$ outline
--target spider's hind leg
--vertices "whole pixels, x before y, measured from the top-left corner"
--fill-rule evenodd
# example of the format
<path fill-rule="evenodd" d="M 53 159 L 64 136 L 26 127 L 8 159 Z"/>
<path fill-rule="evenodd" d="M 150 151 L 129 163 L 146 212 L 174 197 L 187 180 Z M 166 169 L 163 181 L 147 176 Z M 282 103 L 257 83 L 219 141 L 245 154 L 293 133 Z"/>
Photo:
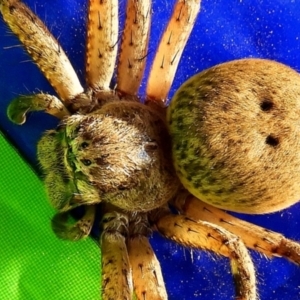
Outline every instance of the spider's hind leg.
<path fill-rule="evenodd" d="M 300 265 L 300 243 L 286 238 L 281 234 L 239 219 L 230 215 L 219 209 L 205 203 L 190 195 L 191 196 L 182 195 L 183 197 L 176 198 L 172 203 L 178 211 L 196 220 L 200 220 L 210 222 L 222 227 L 240 237 L 247 247 L 271 257 L 284 257 L 296 264 Z"/>
<path fill-rule="evenodd" d="M 184 215 L 173 215 L 167 210 L 160 210 L 153 214 L 151 218 L 157 231 L 165 237 L 170 239 L 184 246 L 196 249 L 207 250 L 220 254 L 229 258 L 231 264 L 231 268 L 234 279 L 236 290 L 236 299 L 251 300 L 257 299 L 256 288 L 256 282 L 254 266 L 248 251 L 246 247 L 239 237 L 219 226 L 212 223 L 200 221 L 196 221 Z"/>

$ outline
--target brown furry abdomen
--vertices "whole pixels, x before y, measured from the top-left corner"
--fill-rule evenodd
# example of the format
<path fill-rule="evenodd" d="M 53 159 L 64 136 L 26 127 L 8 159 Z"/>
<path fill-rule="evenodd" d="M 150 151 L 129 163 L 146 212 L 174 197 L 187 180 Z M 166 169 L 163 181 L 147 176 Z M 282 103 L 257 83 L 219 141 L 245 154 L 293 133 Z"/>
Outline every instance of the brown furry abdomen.
<path fill-rule="evenodd" d="M 173 157 L 177 173 L 186 188 L 197 197 L 208 203 L 221 208 L 238 212 L 259 214 L 281 210 L 300 200 L 300 78 L 298 73 L 283 65 L 269 60 L 251 59 L 234 61 L 216 66 L 200 73 L 191 78 L 179 89 L 174 97 L 168 110 L 168 121 L 172 139 Z"/>

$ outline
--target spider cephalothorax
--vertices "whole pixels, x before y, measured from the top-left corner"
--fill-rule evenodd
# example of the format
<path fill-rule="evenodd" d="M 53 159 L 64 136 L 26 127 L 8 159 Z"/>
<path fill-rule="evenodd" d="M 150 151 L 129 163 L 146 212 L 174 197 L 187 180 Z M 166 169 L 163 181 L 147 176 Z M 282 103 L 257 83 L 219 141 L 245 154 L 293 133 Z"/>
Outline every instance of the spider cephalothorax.
<path fill-rule="evenodd" d="M 171 18 L 157 51 L 148 81 L 144 105 L 137 102 L 137 95 L 144 69 L 147 49 L 151 7 L 150 1 L 128 0 L 125 28 L 120 45 L 116 90 L 109 89 L 117 54 L 118 36 L 117 1 L 89 1 L 86 68 L 87 89 L 83 89 L 69 61 L 58 43 L 39 19 L 19 0 L 0 0 L 0 10 L 5 21 L 22 42 L 29 53 L 57 92 L 58 97 L 42 94 L 18 97 L 9 105 L 8 114 L 15 123 L 24 124 L 27 111 L 43 110 L 61 119 L 59 127 L 45 133 L 38 144 L 38 157 L 45 175 L 44 179 L 50 202 L 58 211 L 52 221 L 53 229 L 59 237 L 75 240 L 88 236 L 95 221 L 95 210 L 100 212 L 102 267 L 102 281 L 101 294 L 104 299 L 166 299 L 167 295 L 159 264 L 148 240 L 148 235 L 154 230 L 184 246 L 213 251 L 229 258 L 236 287 L 236 299 L 252 300 L 257 298 L 254 267 L 246 246 L 269 256 L 283 256 L 295 263 L 300 264 L 300 245 L 278 234 L 237 219 L 210 205 L 230 210 L 251 213 L 263 213 L 277 210 L 295 203 L 300 195 L 296 184 L 300 179 L 298 150 L 299 131 L 297 123 L 299 118 L 297 99 L 299 94 L 299 75 L 283 65 L 265 60 L 245 60 L 223 64 L 200 73 L 185 83 L 174 96 L 165 121 L 165 102 L 182 52 L 200 7 L 200 0 L 178 0 Z M 84 207 L 84 216 L 73 224 L 68 223 L 70 212 L 77 206 Z M 168 204 L 181 213 L 173 215 Z M 274 192 L 274 183 L 278 183 L 278 193 Z M 192 196 L 191 194 L 203 199 L 207 204 Z M 285 102 L 287 94 L 292 101 Z M 184 190 L 178 177 L 188 191 Z"/>
<path fill-rule="evenodd" d="M 165 124 L 157 112 L 139 103 L 122 101 L 105 104 L 102 108 L 85 115 L 73 115 L 62 122 L 57 132 L 52 131 L 44 135 L 38 145 L 38 155 L 45 172 L 45 180 L 49 195 L 54 206 L 60 210 L 67 210 L 83 204 L 94 204 L 102 202 L 106 202 L 128 211 L 148 211 L 159 207 L 167 203 L 176 193 L 180 185 L 168 156 L 170 152 L 170 143 Z M 47 153 L 55 153 L 55 159 Z M 61 182 L 60 188 L 56 185 Z"/>

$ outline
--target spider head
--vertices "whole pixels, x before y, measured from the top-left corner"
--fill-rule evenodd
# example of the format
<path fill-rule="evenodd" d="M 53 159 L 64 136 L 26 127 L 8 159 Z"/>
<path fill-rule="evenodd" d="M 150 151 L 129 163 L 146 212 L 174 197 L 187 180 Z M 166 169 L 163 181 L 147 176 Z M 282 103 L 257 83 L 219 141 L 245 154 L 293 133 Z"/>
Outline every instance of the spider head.
<path fill-rule="evenodd" d="M 65 133 L 66 127 L 61 125 L 58 130 L 47 131 L 40 140 L 38 144 L 38 158 L 45 175 L 44 179 L 47 193 L 51 203 L 55 208 L 61 211 L 65 211 L 83 204 L 89 204 L 99 201 L 98 194 L 93 186 L 88 180 L 84 173 L 77 169 L 75 164 L 74 155 L 68 145 L 68 140 Z"/>
<path fill-rule="evenodd" d="M 154 209 L 164 204 L 174 196 L 180 184 L 174 171 L 170 156 L 170 149 L 169 138 L 165 124 L 158 114 L 142 104 L 124 101 L 105 104 L 102 108 L 85 115 L 75 114 L 63 120 L 56 131 L 49 131 L 43 136 L 38 145 L 38 157 L 45 174 L 46 187 L 51 202 L 56 209 L 63 211 L 84 204 L 93 204 L 103 202 L 110 203 L 120 208 L 130 211 L 146 211 Z"/>

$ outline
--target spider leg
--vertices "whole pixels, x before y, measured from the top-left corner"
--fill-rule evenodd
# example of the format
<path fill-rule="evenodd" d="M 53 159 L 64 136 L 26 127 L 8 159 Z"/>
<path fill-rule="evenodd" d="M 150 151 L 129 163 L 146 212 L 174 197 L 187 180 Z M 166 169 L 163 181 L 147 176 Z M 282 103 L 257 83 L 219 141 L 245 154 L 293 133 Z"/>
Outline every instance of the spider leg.
<path fill-rule="evenodd" d="M 56 117 L 60 119 L 64 118 L 66 116 L 70 115 L 70 113 L 67 109 L 57 97 L 51 95 L 45 94 L 37 94 L 33 95 L 25 96 L 20 96 L 14 99 L 9 105 L 7 111 L 8 116 L 11 121 L 17 124 L 21 125 L 26 122 L 26 113 L 33 111 L 43 111 Z"/>
<path fill-rule="evenodd" d="M 220 226 L 208 222 L 200 221 L 196 221 L 186 216 L 180 215 L 174 215 L 165 211 L 160 211 L 153 214 L 151 219 L 154 223 L 155 228 L 165 237 L 187 247 L 212 251 L 218 254 L 228 257 L 230 260 L 232 272 L 234 278 L 236 290 L 236 299 L 251 300 L 257 300 L 255 270 L 250 256 L 246 247 L 239 237 L 233 234 Z"/>
<path fill-rule="evenodd" d="M 70 216 L 70 211 L 58 213 L 52 218 L 51 223 L 53 231 L 56 235 L 56 236 L 60 238 L 74 241 L 79 240 L 88 236 L 92 228 L 95 218 L 95 206 L 91 205 L 92 206 L 85 206 L 85 213 L 83 217 L 74 224 L 68 224 L 68 220 Z"/>
<path fill-rule="evenodd" d="M 181 55 L 192 30 L 197 16 L 200 9 L 200 0 L 178 0 L 176 4 L 171 18 L 163 35 L 156 53 L 148 80 L 146 94 L 148 100 L 153 100 L 165 102 L 175 75 Z"/>
<path fill-rule="evenodd" d="M 0 11 L 4 20 L 8 25 L 13 33 L 17 35 L 20 41 L 24 44 L 25 48 L 43 73 L 62 100 L 68 101 L 83 93 L 83 89 L 75 72 L 71 64 L 63 50 L 56 40 L 48 30 L 40 19 L 24 4 L 20 1 L 14 0 L 0 0 Z"/>
<path fill-rule="evenodd" d="M 117 53 L 118 29 L 118 0 L 108 1 L 90 0 L 89 3 L 88 22 L 87 27 L 86 74 L 88 86 L 95 90 L 103 90 L 108 91 L 111 80 L 113 75 Z"/>
<path fill-rule="evenodd" d="M 279 257 L 284 257 L 297 264 L 300 265 L 300 244 L 294 241 L 287 239 L 281 234 L 269 230 L 239 219 L 228 214 L 219 209 L 216 208 L 205 203 L 192 196 L 186 197 L 188 198 L 178 197 L 174 202 L 175 208 L 179 210 L 179 211 L 196 220 L 201 220 L 213 223 L 226 229 L 241 238 L 247 247 L 262 253 L 270 257 L 274 256 Z"/>
<path fill-rule="evenodd" d="M 151 0 L 143 1 L 133 0 L 129 0 L 127 6 L 126 21 L 122 37 L 122 40 L 119 57 L 119 61 L 117 71 L 117 89 L 122 93 L 129 95 L 134 95 L 138 92 L 145 67 L 148 45 L 151 16 Z"/>
<path fill-rule="evenodd" d="M 115 299 L 131 300 L 133 295 L 132 274 L 126 246 L 126 237 L 128 234 L 128 218 L 125 214 L 110 210 L 106 210 L 102 218 L 101 227 L 102 233 L 100 239 L 100 246 L 102 254 L 102 300 Z"/>
<path fill-rule="evenodd" d="M 168 298 L 167 295 L 163 278 L 159 262 L 149 242 L 148 236 L 151 232 L 148 220 L 139 214 L 138 217 L 134 217 L 134 222 L 130 221 L 130 235 L 127 241 L 127 246 L 132 272 L 135 295 L 139 300 L 163 300 Z"/>

